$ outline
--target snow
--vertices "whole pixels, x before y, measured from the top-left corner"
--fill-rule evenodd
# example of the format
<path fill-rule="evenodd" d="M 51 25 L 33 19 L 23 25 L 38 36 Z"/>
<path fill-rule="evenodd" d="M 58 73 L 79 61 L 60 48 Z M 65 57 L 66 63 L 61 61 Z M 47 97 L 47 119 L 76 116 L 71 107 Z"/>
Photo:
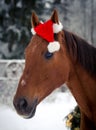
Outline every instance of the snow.
<path fill-rule="evenodd" d="M 0 130 L 68 130 L 65 125 L 65 118 L 67 114 L 73 110 L 76 105 L 76 103 L 74 99 L 69 92 L 63 93 L 59 92 L 54 94 L 56 99 L 51 102 L 47 99 L 40 103 L 37 107 L 36 113 L 34 117 L 30 119 L 25 119 L 20 116 L 13 110 L 6 106 L 0 105 Z"/>

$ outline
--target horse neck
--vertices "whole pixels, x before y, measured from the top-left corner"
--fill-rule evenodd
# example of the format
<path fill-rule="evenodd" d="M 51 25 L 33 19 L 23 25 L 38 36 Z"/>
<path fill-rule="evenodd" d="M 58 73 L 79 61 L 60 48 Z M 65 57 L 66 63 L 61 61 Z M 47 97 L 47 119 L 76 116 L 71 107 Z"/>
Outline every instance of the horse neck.
<path fill-rule="evenodd" d="M 76 100 L 82 112 L 88 117 L 90 118 L 88 119 L 92 119 L 93 118 L 92 115 L 92 111 L 96 111 L 94 110 L 93 110 L 92 106 L 95 102 L 96 96 L 95 80 L 88 74 L 80 64 L 75 64 L 77 65 L 73 65 L 72 70 L 70 74 L 69 79 L 67 83 L 68 86 Z M 91 90 L 91 94 L 90 92 Z M 95 108 L 96 110 L 96 107 Z"/>

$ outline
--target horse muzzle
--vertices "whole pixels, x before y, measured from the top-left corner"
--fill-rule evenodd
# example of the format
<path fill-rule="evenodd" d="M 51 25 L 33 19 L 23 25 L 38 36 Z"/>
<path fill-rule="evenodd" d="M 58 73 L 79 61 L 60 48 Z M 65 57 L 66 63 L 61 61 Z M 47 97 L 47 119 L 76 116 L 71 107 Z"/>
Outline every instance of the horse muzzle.
<path fill-rule="evenodd" d="M 35 115 L 36 107 L 38 103 L 38 99 L 36 98 L 30 103 L 29 104 L 26 98 L 22 98 L 18 99 L 18 100 L 14 98 L 14 99 L 13 103 L 16 110 L 18 114 L 22 116 L 27 119 L 30 118 L 31 118 Z"/>

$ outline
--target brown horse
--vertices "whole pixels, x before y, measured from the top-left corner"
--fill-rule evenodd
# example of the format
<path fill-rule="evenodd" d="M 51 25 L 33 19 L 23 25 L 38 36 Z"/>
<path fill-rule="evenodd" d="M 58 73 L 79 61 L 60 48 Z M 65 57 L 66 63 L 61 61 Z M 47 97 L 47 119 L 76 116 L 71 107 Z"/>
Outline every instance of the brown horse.
<path fill-rule="evenodd" d="M 37 105 L 47 96 L 55 89 L 62 85 L 64 83 L 66 83 L 76 100 L 80 108 L 81 113 L 81 117 L 80 130 L 96 130 L 96 48 L 95 48 L 90 45 L 84 40 L 77 36 L 65 30 L 61 30 L 61 31 L 54 35 L 54 39 L 60 43 L 60 50 L 53 53 L 49 53 L 48 50 L 47 45 L 48 47 L 48 41 L 47 41 L 37 34 L 33 36 L 30 42 L 25 51 L 25 68 L 21 77 L 16 94 L 14 98 L 14 105 L 18 113 L 26 118 L 30 118 L 34 115 L 36 108 Z M 32 13 L 32 27 L 37 27 L 40 23 L 38 17 L 35 13 Z M 56 10 L 54 10 L 54 11 L 50 19 L 51 19 L 53 23 L 59 23 L 58 15 Z"/>

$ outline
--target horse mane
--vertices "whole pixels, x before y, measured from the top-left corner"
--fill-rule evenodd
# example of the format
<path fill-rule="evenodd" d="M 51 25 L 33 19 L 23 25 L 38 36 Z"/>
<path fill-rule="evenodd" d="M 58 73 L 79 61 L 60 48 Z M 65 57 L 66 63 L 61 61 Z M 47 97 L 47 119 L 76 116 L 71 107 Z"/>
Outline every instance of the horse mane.
<path fill-rule="evenodd" d="M 85 70 L 91 74 L 92 76 L 96 76 L 96 48 L 89 44 L 83 39 L 77 36 L 76 35 L 65 30 L 64 31 L 65 38 L 66 44 L 66 46 L 71 57 L 74 61 L 79 63 L 83 66 Z"/>

